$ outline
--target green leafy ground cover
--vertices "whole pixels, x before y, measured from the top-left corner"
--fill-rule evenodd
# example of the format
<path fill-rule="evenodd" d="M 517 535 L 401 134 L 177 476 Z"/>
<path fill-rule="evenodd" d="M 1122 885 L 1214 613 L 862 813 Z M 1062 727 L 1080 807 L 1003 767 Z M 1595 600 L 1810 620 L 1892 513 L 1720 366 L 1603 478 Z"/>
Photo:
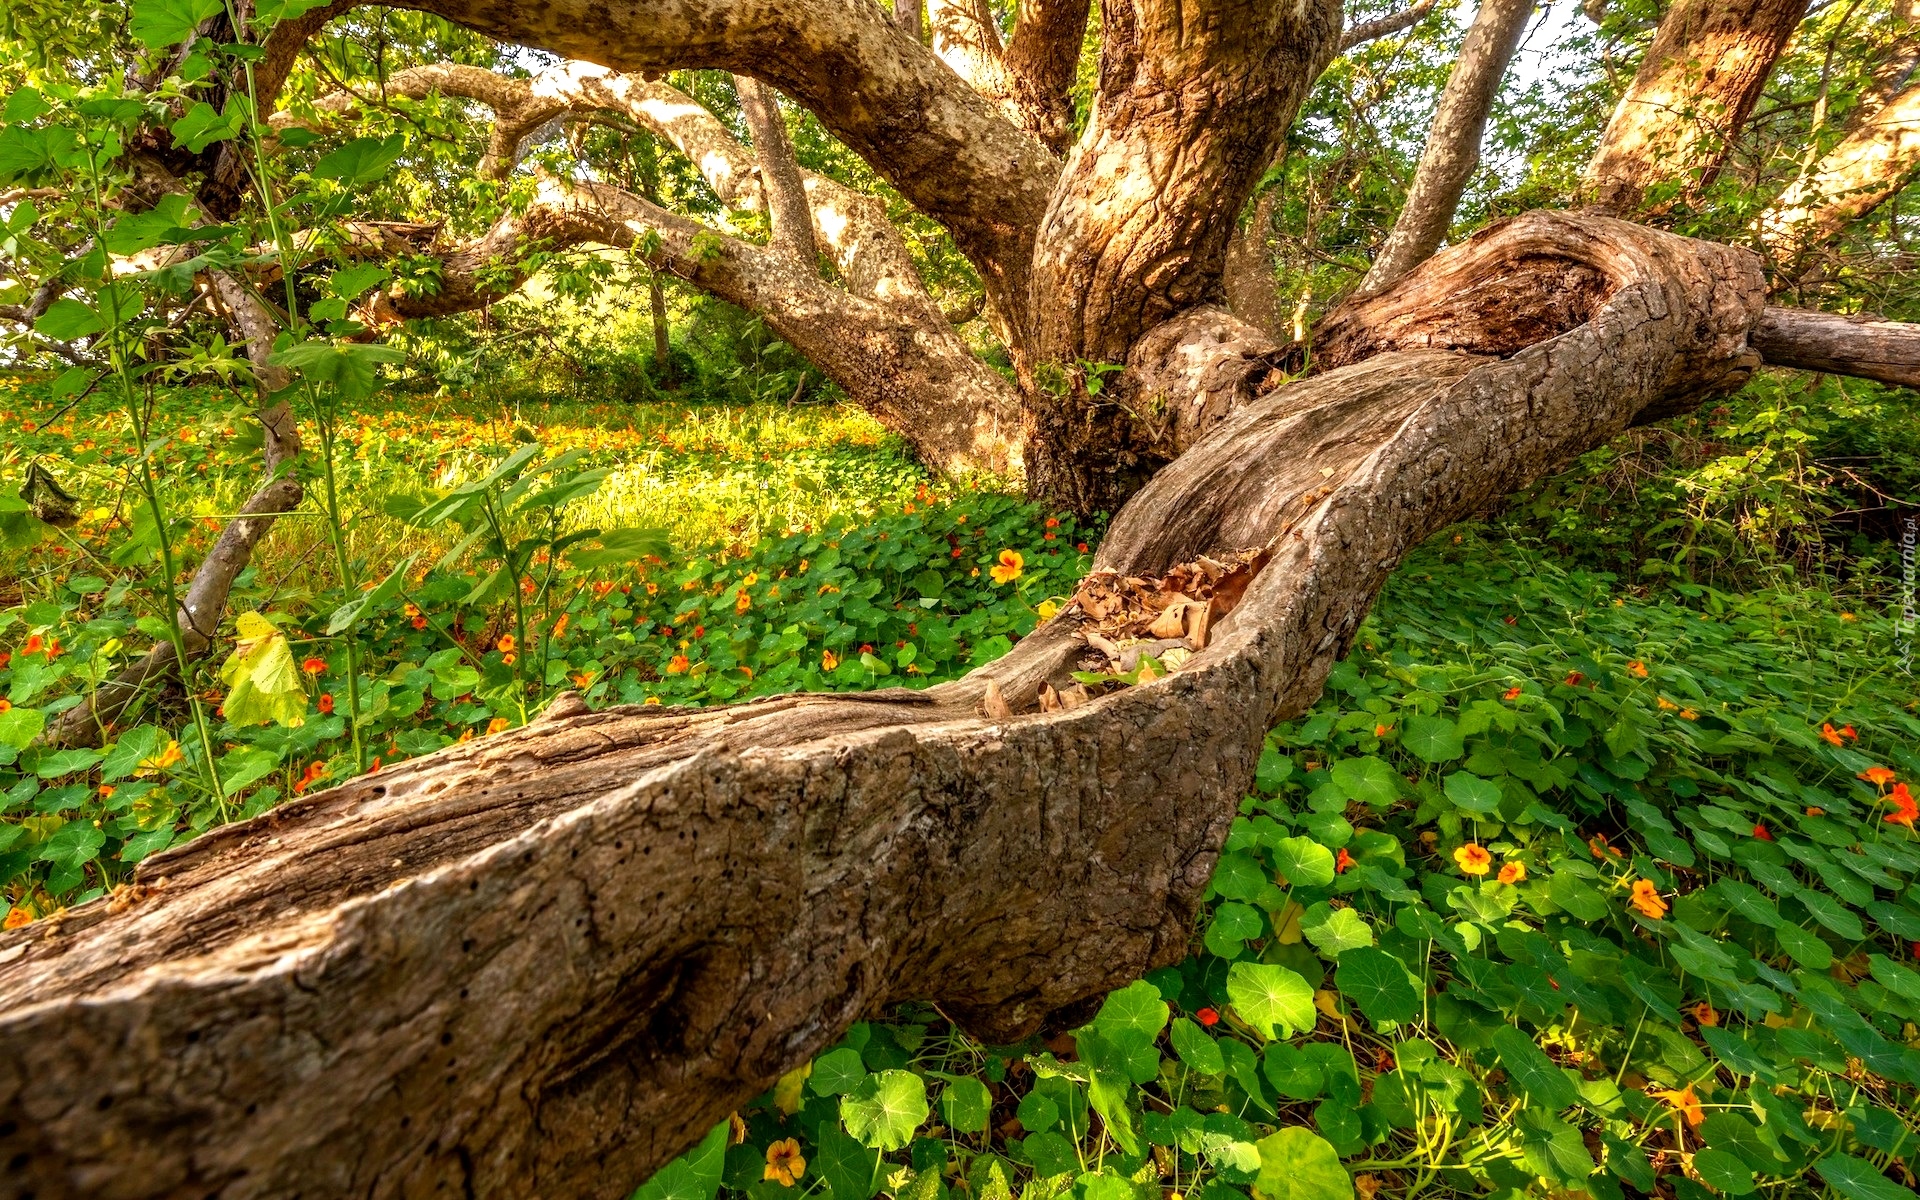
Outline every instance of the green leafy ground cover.
<path fill-rule="evenodd" d="M 1657 593 L 1537 558 L 1524 516 L 1443 534 L 1402 568 L 1315 710 L 1273 732 L 1184 961 L 1112 994 L 1086 1022 L 1013 1047 L 979 1046 L 923 1005 L 860 1026 L 642 1189 L 650 1200 L 821 1195 L 830 1200 L 1006 1200 L 1463 1195 L 1906 1195 L 1920 1071 L 1920 904 L 1907 896 L 1920 858 L 1909 823 L 1920 742 L 1892 615 L 1800 583 L 1736 593 L 1680 582 Z M 1087 533 L 990 489 L 940 493 L 864 419 L 837 409 L 373 404 L 350 414 L 339 460 L 356 507 L 347 530 L 366 590 L 328 589 L 321 536 L 287 519 L 236 593 L 240 639 L 201 681 L 218 755 L 205 762 L 179 697 L 154 697 L 102 751 L 37 748 L 34 734 L 154 635 L 157 568 L 120 486 L 129 450 L 111 416 L 75 418 L 34 378 L 2 403 L 8 474 L 49 462 L 77 501 L 74 526 L 46 529 L 14 511 L 0 643 L 0 880 L 14 924 L 96 896 L 160 848 L 313 787 L 524 721 L 564 688 L 597 704 L 710 702 L 783 690 L 929 683 L 1005 652 L 1085 571 Z M 186 557 L 253 484 L 252 467 L 224 449 L 232 401 L 199 390 L 157 396 L 158 461 Z M 1589 492 L 1611 467 L 1596 457 L 1540 494 Z M 348 640 L 357 652 L 358 747 L 346 682 Z"/>

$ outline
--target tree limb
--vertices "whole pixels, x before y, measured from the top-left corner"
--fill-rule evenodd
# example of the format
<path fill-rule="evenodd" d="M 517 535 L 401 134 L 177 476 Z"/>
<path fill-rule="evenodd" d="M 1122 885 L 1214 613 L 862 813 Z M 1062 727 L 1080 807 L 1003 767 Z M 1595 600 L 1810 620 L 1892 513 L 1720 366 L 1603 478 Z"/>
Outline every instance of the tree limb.
<path fill-rule="evenodd" d="M 1426 17 L 1436 6 L 1438 0 L 1420 0 L 1420 2 L 1400 11 L 1375 19 L 1358 23 L 1347 28 L 1342 37 L 1339 49 L 1343 54 L 1362 44 L 1401 32 L 1414 26 Z"/>
<path fill-rule="evenodd" d="M 748 76 L 735 76 L 736 89 L 752 139 L 769 220 L 771 245 L 810 270 L 815 264 L 814 221 L 802 173 L 773 89 Z"/>
<path fill-rule="evenodd" d="M 1374 295 L 1394 284 L 1437 249 L 1448 233 L 1460 198 L 1480 160 L 1480 146 L 1492 105 L 1533 9 L 1533 0 L 1482 0 L 1440 97 L 1419 166 L 1391 232 L 1355 293 L 1360 296 Z"/>
<path fill-rule="evenodd" d="M 1766 309 L 1754 333 L 1753 344 L 1768 364 L 1858 377 L 1901 386 L 1920 388 L 1920 324 L 1895 322 L 1871 315 L 1844 316 L 1772 305 Z"/>

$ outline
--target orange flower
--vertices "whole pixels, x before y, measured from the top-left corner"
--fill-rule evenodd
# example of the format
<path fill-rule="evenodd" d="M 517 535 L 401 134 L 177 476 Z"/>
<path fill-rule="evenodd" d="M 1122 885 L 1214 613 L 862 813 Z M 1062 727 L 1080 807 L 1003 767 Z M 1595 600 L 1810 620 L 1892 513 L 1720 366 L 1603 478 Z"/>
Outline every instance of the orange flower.
<path fill-rule="evenodd" d="M 1453 853 L 1453 857 L 1462 873 L 1474 876 L 1484 876 L 1489 872 L 1492 860 L 1490 854 L 1476 843 L 1468 843 L 1456 849 Z"/>
<path fill-rule="evenodd" d="M 571 678 L 576 687 L 583 689 L 589 688 L 594 681 L 594 673 L 590 671 L 585 671 L 574 674 Z"/>
<path fill-rule="evenodd" d="M 821 668 L 829 672 L 837 669 L 840 661 L 831 649 L 823 649 L 821 660 Z"/>
<path fill-rule="evenodd" d="M 504 665 L 512 666 L 517 660 L 517 655 L 510 651 L 502 654 L 502 661 Z"/>
<path fill-rule="evenodd" d="M 1503 695 L 1503 700 L 1510 701 L 1517 699 L 1522 693 L 1522 687 L 1516 686 L 1507 690 Z"/>
<path fill-rule="evenodd" d="M 1714 1027 L 1719 1025 L 1720 1021 L 1719 1014 L 1708 1001 L 1701 1001 L 1688 1009 L 1700 1026 L 1707 1027 Z"/>
<path fill-rule="evenodd" d="M 324 715 L 333 713 L 335 706 L 335 701 L 332 693 L 322 693 L 317 703 L 318 710 Z"/>
<path fill-rule="evenodd" d="M 1632 886 L 1630 903 L 1643 914 L 1652 919 L 1662 919 L 1668 911 L 1668 905 L 1661 897 L 1653 882 L 1646 879 L 1639 879 Z"/>
<path fill-rule="evenodd" d="M 1621 853 L 1610 845 L 1605 833 L 1598 833 L 1588 840 L 1590 852 L 1595 858 L 1603 861 L 1609 856 L 1616 858 L 1621 857 Z"/>
<path fill-rule="evenodd" d="M 1845 743 L 1845 738 L 1828 722 L 1821 727 L 1820 736 L 1823 740 L 1836 747 L 1842 747 Z"/>
<path fill-rule="evenodd" d="M 1577 686 L 1584 681 L 1584 675 L 1578 671 L 1568 673 L 1562 685 L 1570 687 Z"/>
<path fill-rule="evenodd" d="M 766 1165 L 762 1179 L 779 1182 L 783 1187 L 792 1187 L 805 1175 L 807 1161 L 802 1157 L 796 1138 L 773 1141 L 766 1150 Z"/>
<path fill-rule="evenodd" d="M 1858 774 L 1857 778 L 1883 788 L 1896 779 L 1896 772 L 1884 766 L 1876 765 Z"/>
<path fill-rule="evenodd" d="M 316 675 L 324 672 L 327 668 L 327 663 L 323 658 L 315 657 L 308 657 L 301 663 L 301 670 L 308 675 Z"/>
<path fill-rule="evenodd" d="M 24 654 L 33 654 L 41 652 L 44 648 L 45 643 L 41 635 L 35 634 L 29 636 L 21 651 Z"/>
<path fill-rule="evenodd" d="M 1885 815 L 1884 820 L 1889 823 L 1904 825 L 1910 829 L 1914 827 L 1916 819 L 1920 819 L 1920 805 L 1911 793 L 1907 784 L 1901 781 L 1884 799 L 1896 805 L 1896 810 Z"/>
<path fill-rule="evenodd" d="M 668 674 L 678 674 L 687 672 L 690 668 L 690 661 L 685 654 L 675 654 L 669 662 L 667 668 Z"/>
<path fill-rule="evenodd" d="M 35 918 L 32 910 L 23 905 L 11 908 L 3 922 L 0 922 L 0 929 L 10 930 L 20 928 L 31 923 Z"/>
<path fill-rule="evenodd" d="M 1647 668 L 1643 662 L 1636 660 L 1628 663 L 1627 668 L 1630 673 L 1639 678 L 1647 678 L 1649 673 Z"/>
<path fill-rule="evenodd" d="M 515 651 L 517 643 L 513 634 L 509 633 L 501 636 L 496 643 L 496 649 L 504 653 Z"/>
<path fill-rule="evenodd" d="M 1676 1091 L 1658 1091 L 1654 1093 L 1656 1097 L 1667 1102 L 1670 1106 L 1682 1115 L 1690 1127 L 1697 1127 L 1704 1119 L 1704 1112 L 1690 1084 L 1683 1089 Z"/>
<path fill-rule="evenodd" d="M 326 774 L 326 767 L 322 762 L 316 761 L 310 763 L 300 779 L 293 784 L 293 791 L 297 794 L 301 794 Z"/>
<path fill-rule="evenodd" d="M 500 733 L 508 729 L 510 723 L 505 717 L 495 717 L 490 720 L 486 730 L 487 735 L 492 735 Z"/>
<path fill-rule="evenodd" d="M 1377 724 L 1374 731 L 1374 735 L 1378 738 L 1383 737 L 1392 730 L 1392 726 L 1387 724 Z"/>
<path fill-rule="evenodd" d="M 13 706 L 10 700 L 4 698 L 0 698 L 0 714 L 11 710 Z"/>
<path fill-rule="evenodd" d="M 555 623 L 552 630 L 552 637 L 556 639 L 563 636 L 570 622 L 570 613 L 563 613 Z"/>
<path fill-rule="evenodd" d="M 1354 862 L 1346 848 L 1342 847 L 1338 850 L 1335 863 L 1336 873 L 1342 873 L 1353 866 Z"/>
<path fill-rule="evenodd" d="M 1510 885 L 1514 885 L 1524 881 L 1527 876 L 1526 866 L 1518 861 L 1510 861 L 1502 865 L 1497 877 L 1499 883 Z"/>
<path fill-rule="evenodd" d="M 990 569 L 990 576 L 996 585 L 1009 583 L 1020 578 L 1023 572 L 1024 559 L 1018 552 L 1011 549 L 1004 549 L 999 554 L 997 564 Z"/>
<path fill-rule="evenodd" d="M 749 611 L 752 605 L 752 600 L 750 594 L 745 588 L 737 589 L 734 605 L 736 615 L 744 615 Z"/>

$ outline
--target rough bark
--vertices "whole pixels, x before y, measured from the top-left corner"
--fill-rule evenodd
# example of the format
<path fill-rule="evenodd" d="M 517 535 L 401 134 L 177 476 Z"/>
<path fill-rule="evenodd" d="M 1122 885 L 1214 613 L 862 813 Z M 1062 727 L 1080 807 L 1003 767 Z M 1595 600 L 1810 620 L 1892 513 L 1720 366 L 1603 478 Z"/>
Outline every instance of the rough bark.
<path fill-rule="evenodd" d="M 1800 309 L 1769 306 L 1755 330 L 1753 344 L 1769 364 L 1858 377 L 1909 387 L 1920 387 L 1920 325 L 1889 321 L 1870 315 L 1842 316 Z"/>
<path fill-rule="evenodd" d="M 1638 213 L 1651 190 L 1666 184 L 1678 184 L 1683 196 L 1693 197 L 1716 177 L 1730 150 L 1732 138 L 1750 114 L 1772 69 L 1806 13 L 1807 0 L 1677 0 L 1662 20 L 1634 78 L 1614 112 L 1586 172 L 1584 190 L 1597 210 L 1623 215 Z"/>
<path fill-rule="evenodd" d="M 1186 310 L 1223 299 L 1219 281 L 1236 219 L 1309 88 L 1335 50 L 1341 29 L 1337 1 L 1224 0 L 1198 7 L 1173 0 L 1131 0 L 1102 7 L 1101 75 L 1088 127 L 1071 152 L 1038 237 L 1033 265 L 1032 333 L 1025 364 L 1034 419 L 1027 455 L 1029 489 L 1040 498 L 1076 512 L 1114 511 L 1140 477 L 1133 442 L 1139 434 L 1117 406 L 1089 401 L 1079 377 L 1081 363 L 1123 363 L 1144 332 Z M 1041 370 L 1055 371 L 1066 386 L 1047 389 Z"/>
<path fill-rule="evenodd" d="M 770 229 L 771 246 L 810 269 L 815 266 L 814 220 L 801 170 L 773 89 L 748 76 L 735 76 L 736 87 L 755 150 Z"/>
<path fill-rule="evenodd" d="M 1461 196 L 1479 163 L 1480 147 L 1493 102 L 1534 7 L 1532 0 L 1482 0 L 1440 97 L 1423 154 L 1394 227 L 1356 291 L 1362 297 L 1383 291 L 1433 254 L 1445 239 Z"/>
<path fill-rule="evenodd" d="M 1400 350 L 1253 398 L 1144 489 L 1116 520 L 1095 569 L 1154 574 L 1196 555 L 1264 548 L 1271 557 L 1206 647 L 1178 672 L 1067 711 L 1036 712 L 1039 684 L 1072 669 L 1083 650 L 1072 608 L 990 667 L 925 693 L 779 699 L 712 710 L 616 710 L 590 715 L 568 702 L 529 729 L 450 749 L 214 832 L 147 862 L 129 892 L 0 937 L 0 1144 L 16 1186 L 46 1200 L 76 1197 L 494 1194 L 615 1197 L 860 1017 L 906 997 L 930 999 L 986 1037 L 1003 1038 L 1185 952 L 1194 910 L 1271 721 L 1310 704 L 1393 564 L 1409 546 L 1643 417 L 1739 383 L 1754 360 L 1745 343 L 1765 298 L 1752 255 L 1589 219 L 1539 214 L 1436 257 L 1405 288 L 1467 253 L 1517 301 L 1547 299 L 1569 268 L 1543 255 L 1500 260 L 1489 246 L 1567 241 L 1579 271 L 1599 277 L 1585 319 L 1567 326 L 1565 305 L 1510 323 L 1531 345 L 1472 335 L 1481 352 Z M 990 680 L 1012 705 L 1007 718 L 978 715 Z"/>
<path fill-rule="evenodd" d="M 1019 5 L 1017 22 L 1005 48 L 1004 63 L 1011 89 L 1011 102 L 1020 124 L 1057 154 L 1064 154 L 1071 142 L 1074 111 L 1070 90 L 1076 77 L 1090 10 L 1090 0 L 1027 0 Z"/>

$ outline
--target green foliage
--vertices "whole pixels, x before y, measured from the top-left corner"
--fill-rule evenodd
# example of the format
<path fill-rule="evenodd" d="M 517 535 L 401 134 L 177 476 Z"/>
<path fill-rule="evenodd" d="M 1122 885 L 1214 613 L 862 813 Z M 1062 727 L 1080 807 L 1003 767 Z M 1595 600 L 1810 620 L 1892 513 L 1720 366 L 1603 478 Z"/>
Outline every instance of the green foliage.
<path fill-rule="evenodd" d="M 1277 728 L 1220 860 L 1189 959 L 1112 993 L 1071 1039 L 984 1047 L 916 1005 L 854 1030 L 813 1065 L 811 1098 L 795 1112 L 749 1105 L 739 1161 L 757 1163 L 775 1139 L 867 1147 L 896 1198 L 959 1182 L 1028 1195 L 1136 1195 L 1143 1184 L 1219 1200 L 1395 1194 L 1796 1195 L 1819 1179 L 1844 1198 L 1910 1195 L 1884 1168 L 1916 1135 L 1911 1114 L 1920 1074 L 1920 908 L 1909 899 L 1920 858 L 1898 790 L 1920 773 L 1920 729 L 1895 662 L 1894 621 L 1803 590 L 1732 595 L 1690 585 L 1661 600 L 1634 599 L 1606 576 L 1562 573 L 1525 560 L 1454 563 L 1451 533 L 1404 566 L 1314 711 Z M 845 1096 L 880 1097 L 880 1072 L 896 1080 L 898 1125 Z M 941 1094 L 914 1130 L 903 1127 L 919 1093 L 902 1074 Z"/>

